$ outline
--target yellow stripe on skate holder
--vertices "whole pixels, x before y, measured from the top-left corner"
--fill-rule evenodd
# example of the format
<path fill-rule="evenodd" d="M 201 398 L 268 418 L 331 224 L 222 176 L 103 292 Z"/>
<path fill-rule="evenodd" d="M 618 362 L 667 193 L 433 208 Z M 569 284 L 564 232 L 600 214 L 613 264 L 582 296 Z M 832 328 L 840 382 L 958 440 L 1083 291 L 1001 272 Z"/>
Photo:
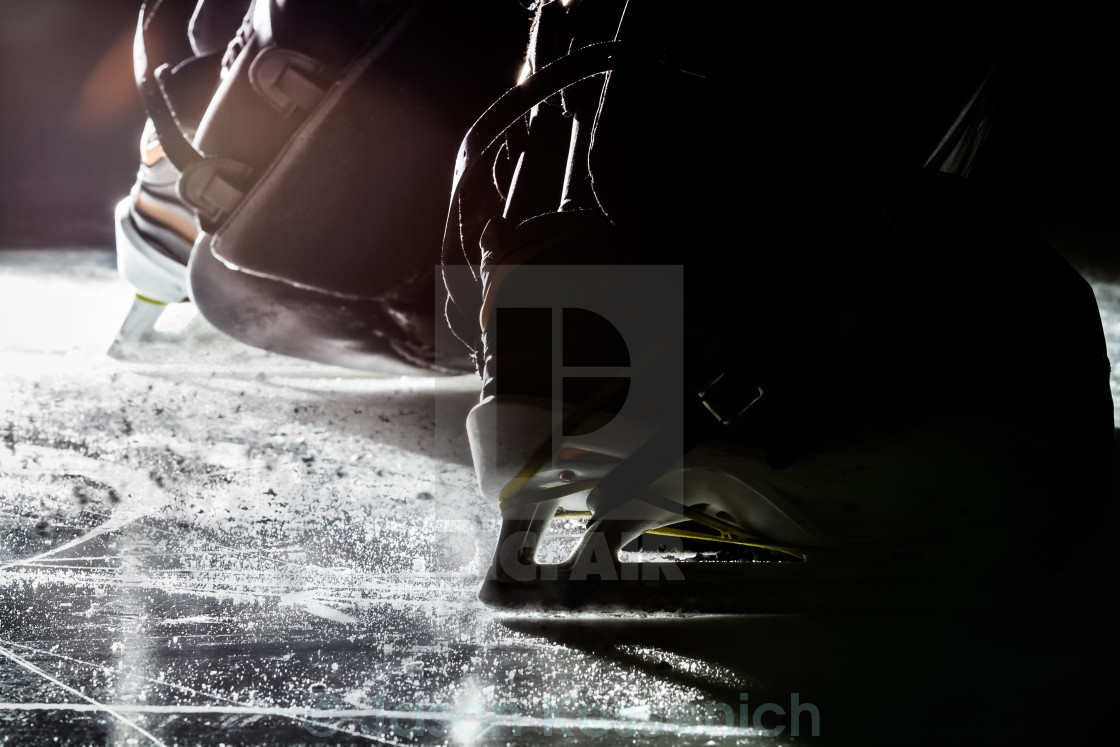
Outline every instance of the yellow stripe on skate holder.
<path fill-rule="evenodd" d="M 758 541 L 719 537 L 698 532 L 670 527 L 661 528 L 648 530 L 645 534 L 659 536 L 673 537 L 687 539 L 694 539 L 764 549 L 782 553 L 800 560 L 806 560 L 806 555 L 794 549 L 777 545 L 766 544 Z"/>
<path fill-rule="evenodd" d="M 135 298 L 140 301 L 154 305 L 159 306 L 164 306 L 169 305 L 168 302 L 165 302 L 150 298 L 139 293 L 135 293 Z"/>
<path fill-rule="evenodd" d="M 718 535 L 677 528 L 670 526 L 651 529 L 643 533 L 649 535 L 701 540 L 764 549 L 789 555 L 799 560 L 806 560 L 805 554 L 795 548 L 768 543 L 762 538 L 732 524 L 707 515 L 702 512 L 686 507 L 683 512 L 684 517 L 695 522 L 716 530 Z M 556 512 L 555 518 L 592 518 L 592 511 L 566 511 L 561 509 Z"/>

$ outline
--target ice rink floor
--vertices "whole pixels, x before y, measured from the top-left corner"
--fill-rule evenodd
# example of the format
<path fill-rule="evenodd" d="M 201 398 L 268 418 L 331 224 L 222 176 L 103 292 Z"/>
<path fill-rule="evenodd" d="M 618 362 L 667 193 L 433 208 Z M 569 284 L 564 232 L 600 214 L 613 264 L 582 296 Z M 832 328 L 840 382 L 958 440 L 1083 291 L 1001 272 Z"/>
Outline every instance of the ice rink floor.
<path fill-rule="evenodd" d="M 105 355 L 131 300 L 108 251 L 0 251 L 0 745 L 581 744 L 625 745 L 822 744 L 1112 744 L 1113 621 L 1081 609 L 1062 615 L 974 617 L 955 613 L 885 616 L 519 616 L 494 612 L 474 599 L 498 526 L 497 508 L 479 497 L 461 422 L 478 395 L 475 378 L 423 379 L 384 378 L 277 357 L 233 343 L 180 308 L 166 318 L 165 337 L 124 362 Z M 1112 361 L 1120 361 L 1120 286 L 1097 283 Z M 1102 609 L 1114 590 L 1101 588 Z"/>

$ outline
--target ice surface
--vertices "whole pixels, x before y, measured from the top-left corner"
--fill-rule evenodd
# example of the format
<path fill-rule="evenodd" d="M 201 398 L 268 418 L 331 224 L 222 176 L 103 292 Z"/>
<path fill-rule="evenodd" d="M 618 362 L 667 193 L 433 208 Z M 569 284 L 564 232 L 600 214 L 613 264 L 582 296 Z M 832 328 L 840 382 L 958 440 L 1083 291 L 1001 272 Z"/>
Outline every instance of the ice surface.
<path fill-rule="evenodd" d="M 132 300 L 108 253 L 96 251 L 0 252 L 0 744 L 245 744 L 598 744 L 911 743 L 914 736 L 971 735 L 984 744 L 1035 720 L 1036 683 L 1008 664 L 1030 651 L 1032 673 L 1084 656 L 1076 636 L 1051 647 L 1047 630 L 1026 621 L 948 621 L 968 635 L 946 637 L 946 620 L 819 620 L 796 617 L 542 617 L 498 615 L 474 599 L 498 526 L 497 510 L 479 497 L 461 424 L 478 391 L 473 376 L 442 379 L 379 377 L 275 356 L 234 343 L 193 316 L 189 306 L 176 307 L 161 321 L 160 337 L 121 362 L 105 354 Z M 1120 360 L 1120 290 L 1099 285 L 1113 360 Z"/>
<path fill-rule="evenodd" d="M 665 725 L 651 715 L 679 702 L 695 712 L 713 696 L 702 682 L 644 681 L 622 663 L 508 628 L 474 599 L 497 527 L 497 512 L 479 497 L 461 424 L 479 389 L 473 376 L 442 379 L 381 377 L 275 356 L 228 340 L 182 305 L 165 312 L 156 341 L 135 346 L 126 362 L 105 355 L 132 299 L 107 253 L 82 251 L 0 252 L 0 648 L 0 738 L 25 738 L 42 729 L 83 742 L 288 744 L 339 739 L 412 743 L 570 741 L 587 732 L 633 731 L 626 741 L 704 743 L 713 737 L 743 740 L 750 730 Z"/>

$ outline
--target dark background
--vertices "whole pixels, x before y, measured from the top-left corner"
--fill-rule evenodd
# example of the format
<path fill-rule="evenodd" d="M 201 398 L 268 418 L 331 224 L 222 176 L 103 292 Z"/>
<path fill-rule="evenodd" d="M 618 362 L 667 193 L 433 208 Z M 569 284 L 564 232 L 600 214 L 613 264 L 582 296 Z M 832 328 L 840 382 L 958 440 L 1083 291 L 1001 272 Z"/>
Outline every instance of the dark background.
<path fill-rule="evenodd" d="M 145 118 L 132 82 L 131 44 L 141 0 L 0 0 L 0 247 L 113 247 L 112 205 L 127 193 L 136 174 L 138 138 Z M 1113 24 L 1104 18 L 1051 10 L 1033 17 L 1020 15 L 1007 19 L 1008 37 L 1014 39 L 1015 56 L 1000 110 L 999 127 L 989 140 L 975 176 L 1084 271 L 1097 276 L 1117 274 L 1117 183 L 1116 44 L 1107 35 Z M 967 29 L 972 21 L 965 11 L 957 18 L 940 18 L 943 27 Z M 959 40 L 947 33 L 939 53 L 951 55 Z M 944 6 L 942 14 L 958 12 Z"/>
<path fill-rule="evenodd" d="M 139 163 L 138 141 L 145 120 L 132 75 L 132 39 L 140 6 L 139 0 L 0 0 L 0 247 L 113 247 L 113 207 L 130 189 Z"/>

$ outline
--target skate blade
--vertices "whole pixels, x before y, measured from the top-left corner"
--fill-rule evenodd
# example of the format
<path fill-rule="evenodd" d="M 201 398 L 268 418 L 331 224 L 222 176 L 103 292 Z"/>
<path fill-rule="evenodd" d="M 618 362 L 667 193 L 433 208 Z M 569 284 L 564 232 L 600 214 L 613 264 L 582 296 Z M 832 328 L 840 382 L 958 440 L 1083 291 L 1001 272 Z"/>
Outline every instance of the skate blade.
<path fill-rule="evenodd" d="M 110 357 L 122 362 L 136 364 L 183 364 L 201 363 L 213 358 L 229 357 L 229 349 L 239 350 L 242 346 L 211 327 L 197 312 L 189 302 L 161 303 L 137 294 L 123 323 L 107 352 Z"/>
<path fill-rule="evenodd" d="M 142 355 L 142 347 L 155 338 L 155 325 L 167 307 L 166 303 L 153 300 L 137 294 L 113 342 L 107 352 L 110 357 L 125 361 L 138 360 Z"/>
<path fill-rule="evenodd" d="M 926 575 L 911 577 L 904 574 L 870 577 L 852 573 L 822 571 L 802 562 L 658 562 L 623 563 L 601 574 L 574 573 L 570 566 L 550 565 L 531 566 L 534 577 L 526 580 L 490 576 L 483 582 L 477 598 L 486 605 L 513 614 L 785 614 L 839 614 L 877 612 L 932 612 L 967 609 L 978 612 L 1007 612 L 1025 608 L 1038 609 L 1040 579 L 962 578 L 958 576 Z"/>

